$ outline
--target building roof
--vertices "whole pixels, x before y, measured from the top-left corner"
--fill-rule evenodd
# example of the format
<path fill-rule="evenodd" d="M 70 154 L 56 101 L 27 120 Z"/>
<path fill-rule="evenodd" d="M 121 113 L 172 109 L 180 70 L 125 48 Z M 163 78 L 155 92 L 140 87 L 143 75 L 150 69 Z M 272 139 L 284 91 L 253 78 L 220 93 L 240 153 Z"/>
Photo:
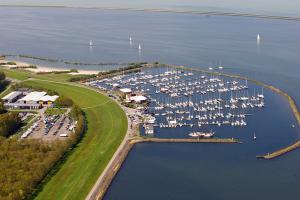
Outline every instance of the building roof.
<path fill-rule="evenodd" d="M 121 84 L 115 83 L 111 85 L 114 87 L 119 87 L 120 85 Z"/>
<path fill-rule="evenodd" d="M 46 95 L 46 92 L 39 92 L 33 91 L 35 92 L 31 92 L 24 97 L 19 100 L 20 101 L 39 101 L 42 97 Z"/>
<path fill-rule="evenodd" d="M 139 102 L 147 100 L 147 98 L 141 95 L 137 96 L 134 96 L 129 99 L 136 102 Z"/>
<path fill-rule="evenodd" d="M 11 100 L 22 94 L 22 92 L 18 91 L 14 91 L 10 93 L 2 98 L 4 100 Z"/>
<path fill-rule="evenodd" d="M 54 102 L 59 96 L 56 95 L 52 96 L 48 95 L 46 95 L 42 97 L 41 96 L 40 101 L 50 101 Z"/>
<path fill-rule="evenodd" d="M 24 103 L 5 103 L 4 106 L 11 107 L 37 107 L 42 106 L 38 103 L 32 103 L 28 104 Z"/>
<path fill-rule="evenodd" d="M 122 92 L 125 93 L 131 93 L 133 91 L 129 88 L 123 88 L 119 90 Z"/>

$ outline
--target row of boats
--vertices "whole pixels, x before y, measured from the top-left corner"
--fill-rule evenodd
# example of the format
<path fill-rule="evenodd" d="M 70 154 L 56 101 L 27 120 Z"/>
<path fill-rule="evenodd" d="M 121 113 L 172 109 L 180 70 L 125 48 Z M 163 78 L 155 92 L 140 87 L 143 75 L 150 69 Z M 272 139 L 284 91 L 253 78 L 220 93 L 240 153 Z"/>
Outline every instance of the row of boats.
<path fill-rule="evenodd" d="M 216 133 L 211 131 L 209 132 L 195 132 L 189 133 L 189 136 L 195 138 L 210 138 L 214 136 L 215 134 Z"/>
<path fill-rule="evenodd" d="M 125 74 L 89 83 L 92 86 L 107 90 L 118 90 L 118 88 L 129 88 L 133 91 L 138 91 L 144 95 L 150 100 L 149 105 L 144 111 L 151 116 L 147 122 L 155 127 L 162 128 L 192 127 L 213 126 L 220 126 L 225 125 L 242 127 L 247 125 L 247 118 L 252 115 L 252 109 L 261 109 L 265 106 L 263 89 L 253 87 L 252 92 L 249 88 L 248 82 L 244 81 L 206 73 L 170 69 L 166 67 L 160 67 L 156 68 L 147 68 L 140 72 L 132 74 Z M 200 137 L 205 136 L 200 134 Z"/>

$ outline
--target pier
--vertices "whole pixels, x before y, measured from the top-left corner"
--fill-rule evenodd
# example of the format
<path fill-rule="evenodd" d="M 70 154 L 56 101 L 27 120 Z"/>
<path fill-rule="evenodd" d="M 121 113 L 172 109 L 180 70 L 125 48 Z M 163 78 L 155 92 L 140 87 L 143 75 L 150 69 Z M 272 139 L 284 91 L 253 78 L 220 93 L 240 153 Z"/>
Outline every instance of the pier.
<path fill-rule="evenodd" d="M 176 139 L 172 138 L 157 138 L 137 137 L 128 139 L 122 146 L 122 149 L 114 156 L 106 170 L 100 177 L 93 188 L 90 193 L 86 198 L 86 200 L 100 200 L 104 198 L 105 193 L 124 162 L 128 154 L 131 150 L 134 145 L 138 143 L 209 143 L 232 144 L 242 143 L 238 140 L 233 138 L 213 138 L 205 139 L 201 138 L 197 139 L 185 138 Z"/>

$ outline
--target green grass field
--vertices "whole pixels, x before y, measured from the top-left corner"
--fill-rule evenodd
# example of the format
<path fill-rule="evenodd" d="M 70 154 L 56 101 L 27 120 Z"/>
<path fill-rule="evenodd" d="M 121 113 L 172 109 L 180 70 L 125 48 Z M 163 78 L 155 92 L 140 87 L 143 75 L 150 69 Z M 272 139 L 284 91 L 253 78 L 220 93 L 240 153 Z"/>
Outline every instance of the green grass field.
<path fill-rule="evenodd" d="M 64 199 L 81 200 L 85 198 L 106 166 L 123 139 L 127 130 L 127 119 L 125 114 L 118 104 L 107 97 L 92 90 L 78 86 L 62 82 L 60 83 L 52 81 L 59 81 L 55 79 L 55 75 L 51 76 L 51 80 L 49 80 L 41 75 L 41 79 L 28 80 L 24 82 L 29 85 L 42 87 L 46 89 L 54 90 L 70 98 L 84 110 L 87 120 L 87 130 L 84 137 L 73 152 L 55 175 L 44 185 L 43 189 L 35 199 L 42 200 L 51 200 L 55 199 L 62 200 Z M 7 75 L 13 78 L 24 80 L 24 76 L 16 72 L 12 73 L 8 72 Z M 35 74 L 33 78 L 38 78 Z"/>
<path fill-rule="evenodd" d="M 49 108 L 45 110 L 45 114 L 50 115 L 60 115 L 66 113 L 67 109 L 53 108 Z"/>
<path fill-rule="evenodd" d="M 0 67 L 0 71 L 2 71 L 9 77 L 14 79 L 23 81 L 29 78 L 34 78 L 46 80 L 53 80 L 63 82 L 68 81 L 70 78 L 75 77 L 81 77 L 85 75 L 72 75 L 65 73 L 60 73 L 56 74 L 54 73 L 40 74 L 36 74 L 32 73 L 29 71 L 17 69 L 8 69 L 4 67 Z"/>
<path fill-rule="evenodd" d="M 0 66 L 0 71 L 3 71 L 6 75 L 8 77 L 13 79 L 20 80 L 20 81 L 28 79 L 31 75 L 29 72 L 18 70 L 12 70 L 11 68 L 11 70 L 1 67 Z"/>

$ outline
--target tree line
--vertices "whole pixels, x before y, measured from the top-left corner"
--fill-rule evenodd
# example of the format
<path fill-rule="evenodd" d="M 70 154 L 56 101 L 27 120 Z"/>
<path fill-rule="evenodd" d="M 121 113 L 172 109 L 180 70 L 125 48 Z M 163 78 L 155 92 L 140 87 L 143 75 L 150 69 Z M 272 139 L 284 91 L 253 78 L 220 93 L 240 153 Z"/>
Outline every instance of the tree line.
<path fill-rule="evenodd" d="M 13 134 L 14 133 L 19 129 L 21 125 L 21 121 L 19 115 L 18 117 L 18 113 L 12 112 L 7 112 L 7 111 L 4 107 L 2 100 L 0 100 L 0 136 L 7 137 Z M 0 91 L 4 90 L 9 83 L 6 79 L 5 73 L 1 72 L 0 73 Z"/>
<path fill-rule="evenodd" d="M 5 73 L 4 72 L 0 72 L 0 92 L 1 92 L 6 88 L 9 83 L 8 79 L 7 81 L 6 78 Z"/>
<path fill-rule="evenodd" d="M 21 120 L 17 112 L 7 112 L 0 114 L 0 136 L 7 137 L 15 133 L 20 127 L 22 123 L 21 124 Z M 0 107 L 1 108 L 1 105 Z M 1 113 L 1 110 L 0 111 Z"/>
<path fill-rule="evenodd" d="M 50 142 L 46 142 L 41 140 L 31 139 L 19 140 L 15 137 L 9 138 L 0 136 L 0 200 L 21 200 L 31 198 L 38 194 L 43 185 L 47 182 L 71 152 L 83 135 L 85 131 L 86 123 L 84 114 L 79 106 L 75 105 L 72 100 L 61 95 L 57 102 L 59 107 L 64 107 L 66 106 L 71 107 L 70 117 L 77 122 L 74 133 L 72 133 L 64 140 L 58 140 Z M 15 122 L 19 120 L 15 118 L 14 112 L 6 112 L 0 115 L 0 132 L 2 131 L 4 136 L 8 135 L 13 132 L 16 126 L 12 126 L 10 132 L 6 129 L 13 120 Z M 7 120 L 7 123 L 1 131 L 2 119 Z M 55 94 L 57 92 L 51 91 L 48 92 Z"/>

